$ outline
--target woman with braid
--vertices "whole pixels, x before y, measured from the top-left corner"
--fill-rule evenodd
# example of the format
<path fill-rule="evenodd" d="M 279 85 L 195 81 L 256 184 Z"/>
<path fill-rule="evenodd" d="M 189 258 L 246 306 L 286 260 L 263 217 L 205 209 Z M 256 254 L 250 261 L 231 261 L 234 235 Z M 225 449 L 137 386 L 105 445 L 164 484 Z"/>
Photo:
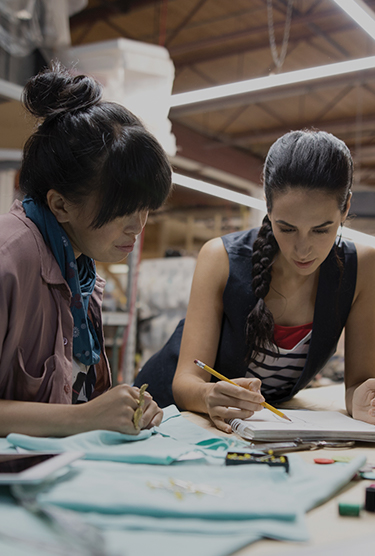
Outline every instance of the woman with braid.
<path fill-rule="evenodd" d="M 349 150 L 344 143 L 329 133 L 318 131 L 296 131 L 285 134 L 271 146 L 264 165 L 264 187 L 267 206 L 267 214 L 260 229 L 232 233 L 210 241 L 203 247 L 198 257 L 185 324 L 181 322 L 166 346 L 149 360 L 139 374 L 139 383 L 147 381 L 156 400 L 162 406 L 173 401 L 182 409 L 208 414 L 219 429 L 231 432 L 226 420 L 235 417 L 245 418 L 262 409 L 261 402 L 266 401 L 275 405 L 290 398 L 309 383 L 334 353 L 342 331 L 345 326 L 345 369 L 346 405 L 349 413 L 355 418 L 375 424 L 375 249 L 341 239 L 339 231 L 349 213 L 353 167 Z M 214 379 L 194 364 L 195 359 L 201 360 L 244 388 Z M 177 369 L 171 386 L 178 358 Z"/>

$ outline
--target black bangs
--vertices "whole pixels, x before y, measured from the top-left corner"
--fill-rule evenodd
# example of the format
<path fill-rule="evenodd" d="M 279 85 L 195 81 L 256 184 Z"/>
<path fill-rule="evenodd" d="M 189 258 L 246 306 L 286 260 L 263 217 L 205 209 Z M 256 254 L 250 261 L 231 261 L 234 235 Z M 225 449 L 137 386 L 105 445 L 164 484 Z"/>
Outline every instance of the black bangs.
<path fill-rule="evenodd" d="M 116 218 L 131 214 L 140 210 L 155 210 L 163 204 L 171 190 L 171 168 L 165 153 L 154 137 L 141 127 L 133 126 L 119 130 L 112 144 L 98 180 L 99 187 L 94 187 L 99 194 L 99 210 L 91 225 L 95 228 L 99 228 Z"/>

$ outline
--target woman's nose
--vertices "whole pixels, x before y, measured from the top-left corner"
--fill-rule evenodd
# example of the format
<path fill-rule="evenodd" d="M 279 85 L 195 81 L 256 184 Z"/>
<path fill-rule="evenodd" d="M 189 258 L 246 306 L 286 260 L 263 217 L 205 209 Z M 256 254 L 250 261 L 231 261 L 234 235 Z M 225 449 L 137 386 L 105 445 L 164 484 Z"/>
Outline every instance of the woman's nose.
<path fill-rule="evenodd" d="M 295 247 L 295 251 L 299 257 L 303 259 L 308 257 L 311 251 L 311 247 L 309 243 L 307 238 L 302 238 L 297 240 L 296 239 Z"/>
<path fill-rule="evenodd" d="M 135 235 L 139 235 L 142 231 L 146 223 L 148 215 L 148 211 L 139 211 L 141 212 L 134 213 L 134 214 L 130 223 L 127 227 L 127 231 L 134 233 Z"/>

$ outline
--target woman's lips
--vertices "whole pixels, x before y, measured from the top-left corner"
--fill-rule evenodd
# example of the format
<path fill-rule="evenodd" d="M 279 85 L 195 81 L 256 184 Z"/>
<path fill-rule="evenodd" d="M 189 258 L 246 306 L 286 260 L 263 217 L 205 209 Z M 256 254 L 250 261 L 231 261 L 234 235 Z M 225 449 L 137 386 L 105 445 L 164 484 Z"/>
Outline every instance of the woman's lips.
<path fill-rule="evenodd" d="M 129 253 L 133 251 L 135 243 L 131 243 L 131 244 L 116 246 L 119 250 L 125 253 Z"/>
<path fill-rule="evenodd" d="M 294 260 L 295 265 L 299 268 L 304 269 L 309 268 L 315 261 L 315 259 L 312 260 L 304 262 L 302 262 Z"/>

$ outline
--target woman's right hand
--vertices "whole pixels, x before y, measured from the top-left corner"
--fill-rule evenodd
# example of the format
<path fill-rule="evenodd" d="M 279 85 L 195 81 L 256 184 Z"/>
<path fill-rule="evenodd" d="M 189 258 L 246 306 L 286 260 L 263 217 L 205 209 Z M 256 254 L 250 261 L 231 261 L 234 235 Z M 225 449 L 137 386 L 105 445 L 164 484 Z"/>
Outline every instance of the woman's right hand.
<path fill-rule="evenodd" d="M 125 384 L 121 384 L 102 394 L 96 398 L 88 402 L 77 407 L 80 411 L 81 418 L 85 422 L 81 422 L 81 426 L 86 430 L 109 430 L 134 435 L 138 434 L 140 429 L 136 429 L 133 420 L 135 410 L 138 409 L 139 389 Z M 143 410 L 143 416 L 140 422 L 141 429 L 148 428 L 159 425 L 162 419 L 163 413 L 149 393 L 145 392 Z"/>
<path fill-rule="evenodd" d="M 207 384 L 207 393 L 205 397 L 205 401 L 207 408 L 207 412 L 217 428 L 227 433 L 232 433 L 231 426 L 225 421 L 235 418 L 245 419 L 252 416 L 256 411 L 260 411 L 264 407 L 260 404 L 265 401 L 260 391 L 261 381 L 257 379 L 238 378 L 233 380 L 238 386 L 222 381 Z"/>

